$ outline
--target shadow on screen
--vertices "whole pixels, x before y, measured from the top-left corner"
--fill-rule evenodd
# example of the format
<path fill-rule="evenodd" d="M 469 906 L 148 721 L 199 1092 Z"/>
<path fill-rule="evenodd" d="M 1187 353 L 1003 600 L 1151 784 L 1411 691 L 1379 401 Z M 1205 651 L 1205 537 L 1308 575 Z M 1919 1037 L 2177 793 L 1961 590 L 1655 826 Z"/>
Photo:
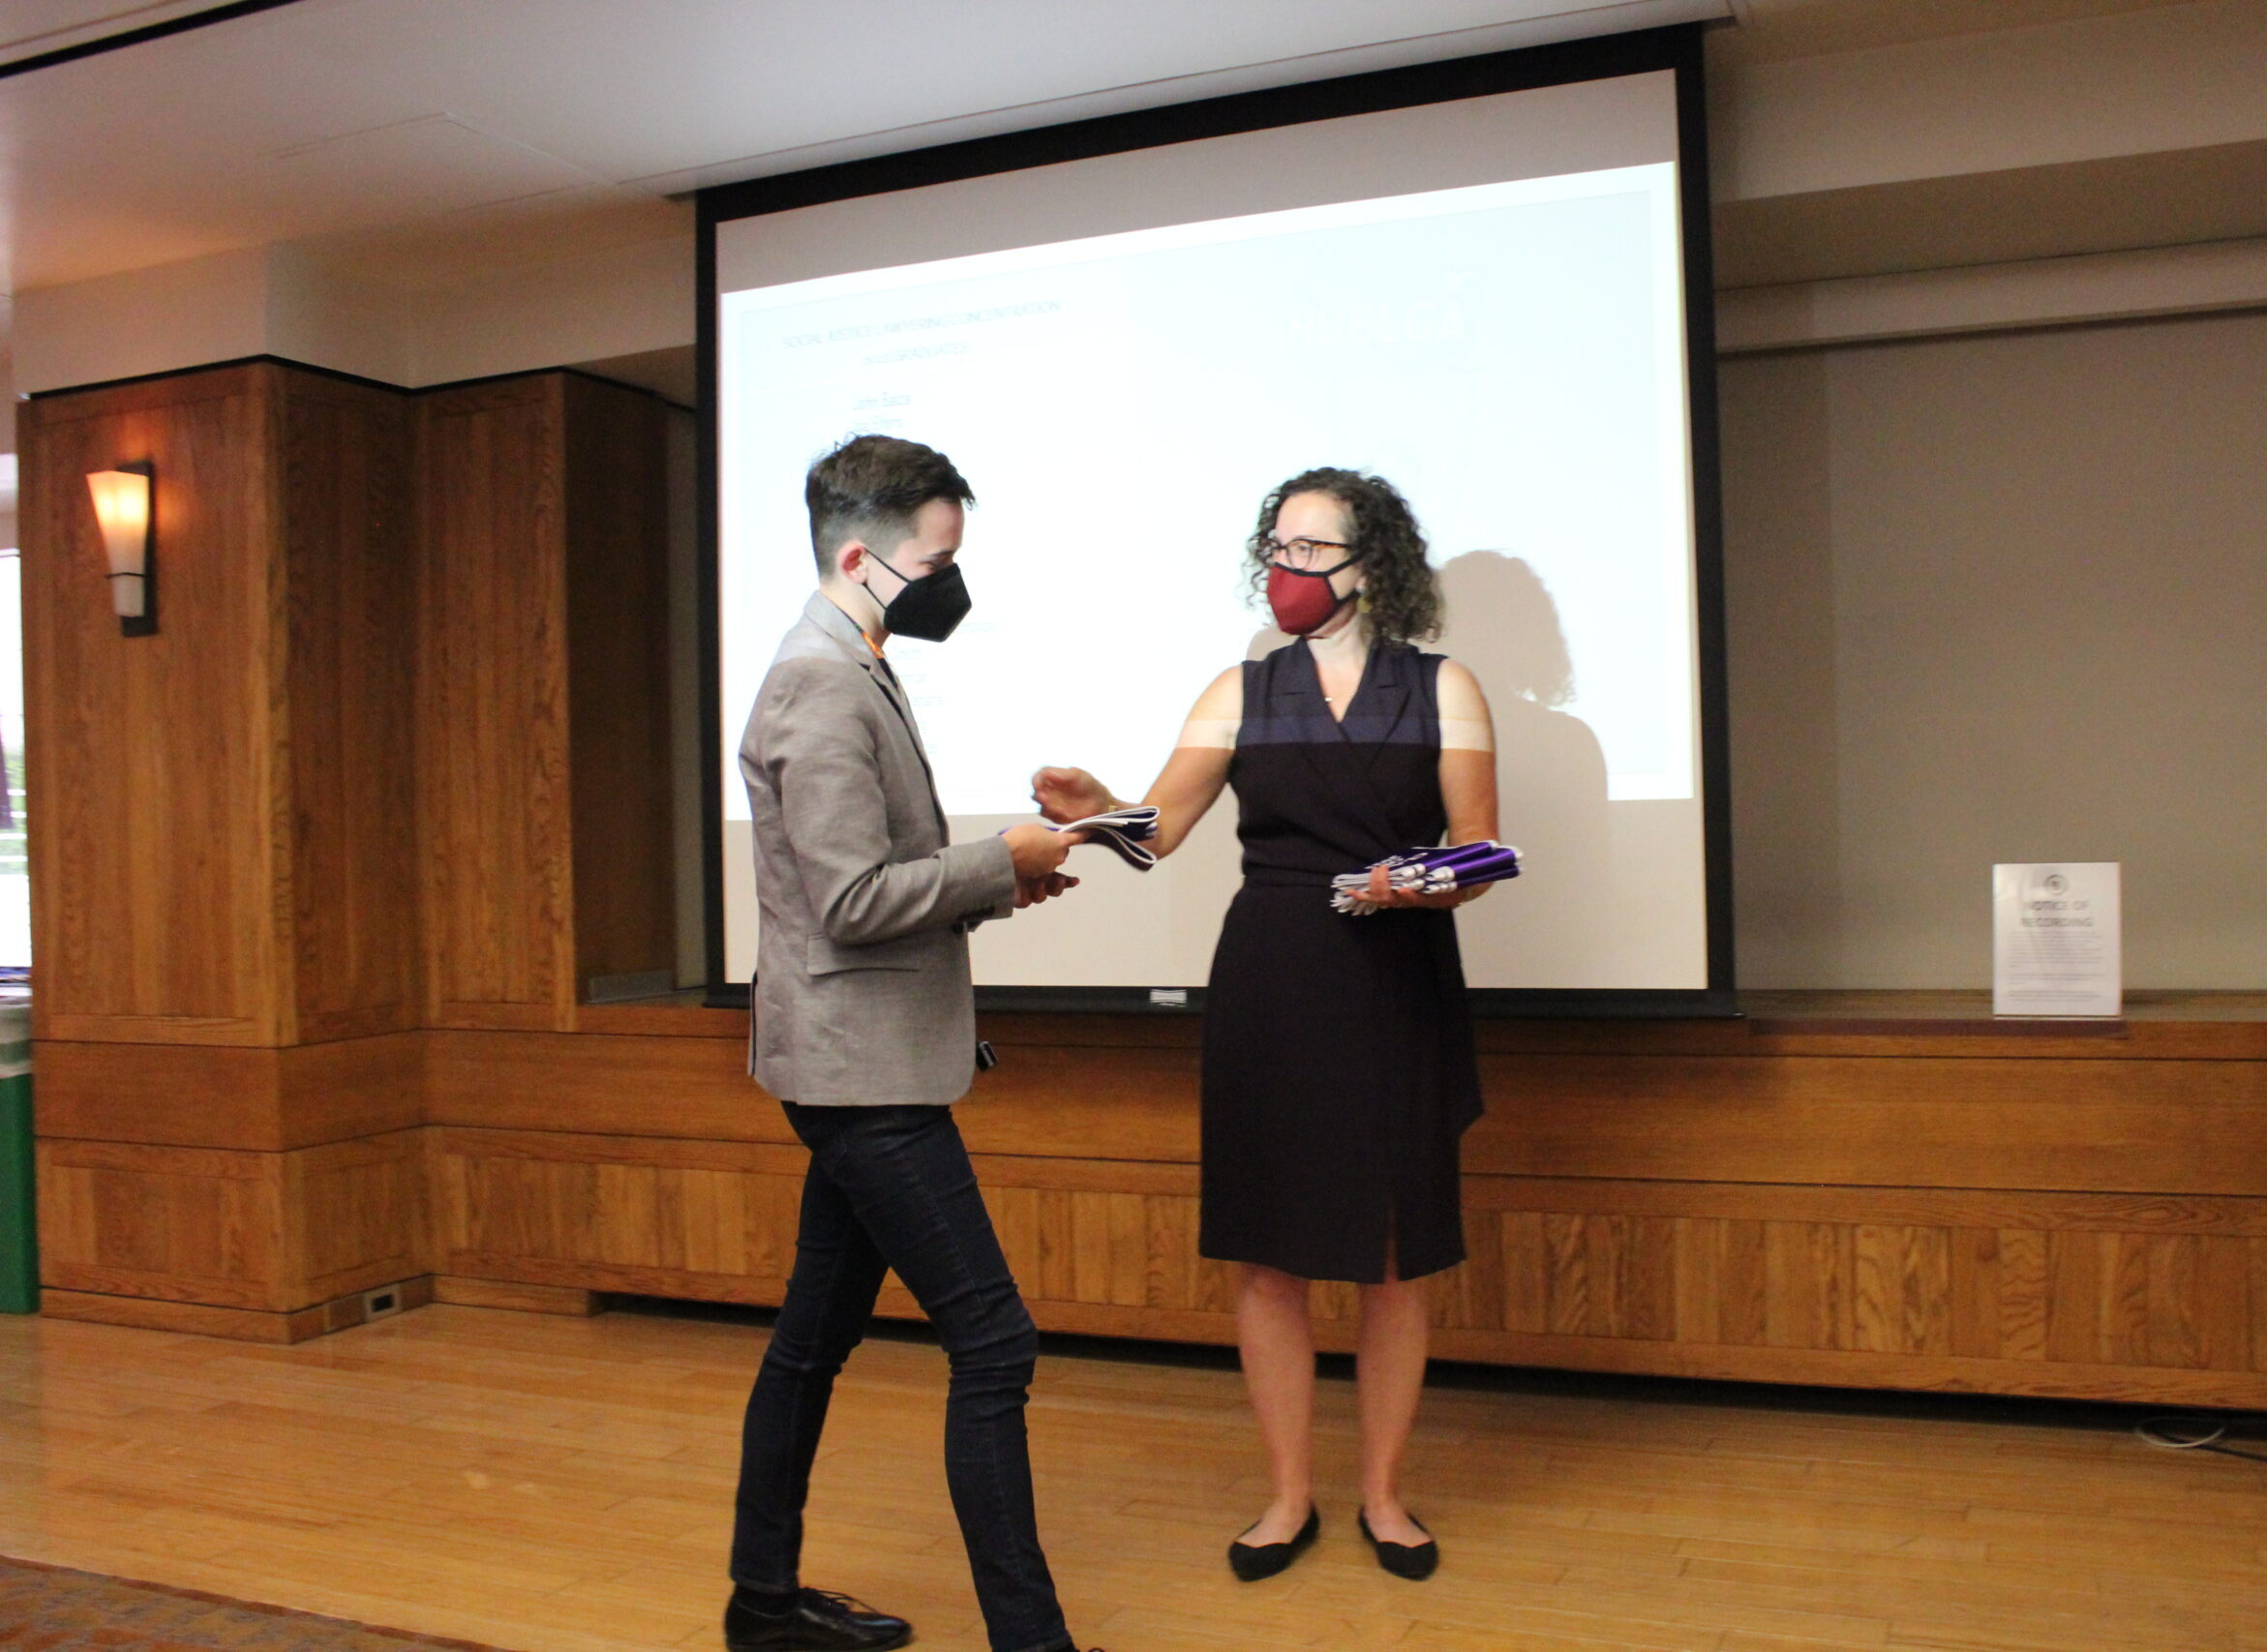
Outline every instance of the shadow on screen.
<path fill-rule="evenodd" d="M 1610 885 L 1606 766 L 1599 740 L 1587 723 L 1560 708 L 1575 693 L 1573 666 L 1556 604 L 1543 581 L 1525 560 L 1490 550 L 1457 556 L 1438 571 L 1446 622 L 1437 647 L 1469 668 L 1493 709 L 1497 755 L 1500 837 L 1523 850 L 1523 876 L 1498 893 L 1517 913 L 1520 953 L 1564 971 L 1567 982 L 1587 982 L 1603 936 Z"/>

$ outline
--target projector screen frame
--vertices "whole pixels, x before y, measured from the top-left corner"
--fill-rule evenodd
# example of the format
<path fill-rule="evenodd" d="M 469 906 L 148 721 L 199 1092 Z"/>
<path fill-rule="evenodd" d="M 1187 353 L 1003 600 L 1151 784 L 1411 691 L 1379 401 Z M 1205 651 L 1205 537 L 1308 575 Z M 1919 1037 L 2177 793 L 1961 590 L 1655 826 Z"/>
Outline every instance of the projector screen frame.
<path fill-rule="evenodd" d="M 718 226 L 729 222 L 809 206 L 1208 138 L 1530 89 L 1670 70 L 1676 98 L 1691 474 L 1707 985 L 1697 988 L 1470 989 L 1473 1012 L 1489 1017 L 1617 1018 L 1736 1016 L 1720 486 L 1711 237 L 1702 23 L 1690 23 L 1364 73 L 1018 131 L 712 187 L 696 192 L 697 561 L 702 731 L 703 872 L 707 1005 L 744 1008 L 750 987 L 727 979 L 725 968 L 719 552 Z M 1137 987 L 978 986 L 980 1010 L 1013 1012 L 1192 1015 L 1202 1011 L 1201 988 L 1175 997 Z"/>

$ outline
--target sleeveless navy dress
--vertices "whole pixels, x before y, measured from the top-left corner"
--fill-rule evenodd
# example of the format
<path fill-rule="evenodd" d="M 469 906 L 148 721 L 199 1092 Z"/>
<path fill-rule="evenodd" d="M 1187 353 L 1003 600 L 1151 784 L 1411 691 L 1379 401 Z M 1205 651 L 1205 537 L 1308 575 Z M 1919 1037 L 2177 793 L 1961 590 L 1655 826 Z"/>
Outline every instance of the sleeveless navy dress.
<path fill-rule="evenodd" d="M 1413 908 L 1347 917 L 1329 905 L 1330 879 L 1413 846 L 1439 842 L 1447 823 L 1438 782 L 1439 732 L 1436 683 L 1441 656 L 1378 642 L 1343 722 L 1331 716 L 1311 652 L 1303 639 L 1244 666 L 1244 711 L 1228 778 L 1237 796 L 1245 880 L 1224 919 L 1207 989 L 1202 1046 L 1200 1253 L 1210 1258 L 1265 1265 L 1305 1278 L 1381 1283 L 1390 1252 L 1399 1277 L 1416 1278 L 1464 1261 L 1458 1142 L 1482 1108 L 1453 914 Z"/>

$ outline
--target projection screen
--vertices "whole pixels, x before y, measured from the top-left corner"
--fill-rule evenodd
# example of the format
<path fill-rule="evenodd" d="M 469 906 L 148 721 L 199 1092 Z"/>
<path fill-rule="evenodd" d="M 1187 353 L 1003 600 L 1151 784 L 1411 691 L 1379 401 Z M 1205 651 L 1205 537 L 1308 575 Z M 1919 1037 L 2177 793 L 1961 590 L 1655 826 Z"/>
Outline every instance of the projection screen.
<path fill-rule="evenodd" d="M 911 690 L 956 840 L 1032 818 L 1028 776 L 1041 764 L 1078 764 L 1134 798 L 1159 770 L 1197 692 L 1225 666 L 1285 643 L 1252 597 L 1242 549 L 1266 492 L 1316 464 L 1376 471 L 1405 492 L 1427 534 L 1447 605 L 1437 649 L 1473 669 L 1496 720 L 1502 836 L 1525 852 L 1526 872 L 1458 916 L 1467 983 L 1499 1006 L 1721 1008 L 1730 991 L 1717 678 L 1716 544 L 1706 327 L 1697 39 L 1680 29 L 1288 89 L 1043 133 L 715 191 L 703 203 L 714 421 L 713 985 L 744 987 L 754 964 L 757 908 L 737 739 L 766 668 L 814 586 L 801 481 L 811 461 L 849 434 L 886 431 L 942 448 L 977 491 L 961 559 L 975 613 L 944 646 L 893 639 L 889 654 Z M 1092 847 L 1073 854 L 1077 891 L 974 935 L 975 975 L 994 1002 L 1139 1004 L 1201 985 L 1239 864 L 1231 793 L 1178 854 L 1144 875 Z"/>

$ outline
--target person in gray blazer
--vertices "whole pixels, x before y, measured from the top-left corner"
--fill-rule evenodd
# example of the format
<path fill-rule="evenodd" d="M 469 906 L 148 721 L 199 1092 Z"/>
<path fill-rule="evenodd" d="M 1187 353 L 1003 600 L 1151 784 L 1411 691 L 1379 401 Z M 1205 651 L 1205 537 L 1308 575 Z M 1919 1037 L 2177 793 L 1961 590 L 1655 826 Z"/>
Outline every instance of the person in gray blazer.
<path fill-rule="evenodd" d="M 1074 882 L 1059 870 L 1076 835 L 1030 823 L 970 843 L 952 844 L 912 706 L 883 649 L 892 633 L 942 642 L 970 607 L 956 558 L 973 492 L 946 457 L 917 442 L 868 435 L 845 442 L 811 467 L 804 489 L 821 581 L 762 683 L 739 753 L 751 806 L 760 923 L 749 1066 L 810 1151 L 793 1275 L 746 1409 L 724 1639 L 733 1652 L 899 1647 L 911 1637 L 909 1623 L 800 1582 L 802 1508 L 834 1378 L 866 1328 L 886 1271 L 893 1269 L 933 1323 L 951 1365 L 944 1445 L 949 1486 L 994 1652 L 1055 1652 L 1071 1644 L 1037 1531 L 1024 1418 L 1038 1337 L 997 1241 L 950 1105 L 967 1092 L 979 1061 L 967 937 L 974 925 L 1061 893 Z"/>

